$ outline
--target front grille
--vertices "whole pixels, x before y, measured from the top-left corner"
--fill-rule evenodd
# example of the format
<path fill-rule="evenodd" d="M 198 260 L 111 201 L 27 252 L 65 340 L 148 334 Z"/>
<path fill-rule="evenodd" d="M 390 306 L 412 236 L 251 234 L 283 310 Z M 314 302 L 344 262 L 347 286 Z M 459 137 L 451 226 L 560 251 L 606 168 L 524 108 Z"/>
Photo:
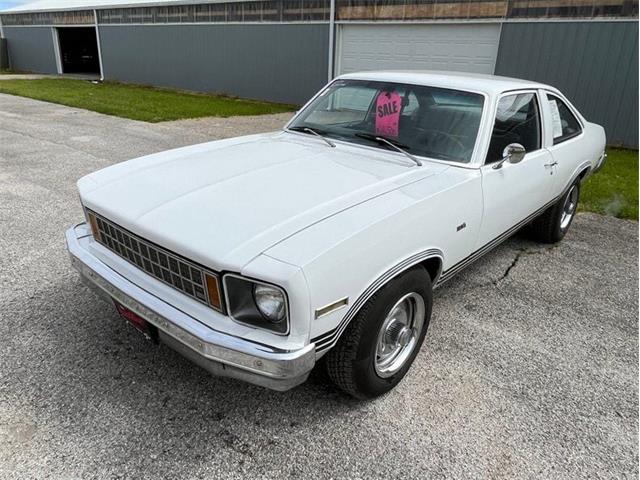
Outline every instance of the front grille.
<path fill-rule="evenodd" d="M 101 244 L 155 278 L 196 300 L 216 309 L 214 299 L 208 298 L 215 293 L 210 291 L 207 287 L 205 275 L 215 278 L 215 285 L 219 285 L 216 275 L 189 261 L 165 249 L 151 243 L 135 235 L 94 212 L 89 212 L 89 217 L 94 216 L 95 222 L 91 218 L 93 230 L 97 229 L 96 240 Z"/>

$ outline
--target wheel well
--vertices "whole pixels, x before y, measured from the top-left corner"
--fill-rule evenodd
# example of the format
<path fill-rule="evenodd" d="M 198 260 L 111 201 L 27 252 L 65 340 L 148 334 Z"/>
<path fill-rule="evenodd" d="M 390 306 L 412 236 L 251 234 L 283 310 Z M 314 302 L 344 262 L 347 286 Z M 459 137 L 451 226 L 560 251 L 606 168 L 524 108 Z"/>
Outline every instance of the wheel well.
<path fill-rule="evenodd" d="M 429 275 L 432 283 L 432 287 L 434 287 L 442 272 L 443 263 L 442 256 L 442 252 L 436 249 L 432 249 L 427 252 L 431 256 L 395 273 L 393 268 L 387 272 L 387 274 L 381 276 L 368 287 L 362 295 L 355 300 L 339 324 L 332 330 L 327 331 L 311 339 L 311 342 L 316 344 L 316 351 L 318 355 L 323 355 L 331 349 L 339 340 L 342 336 L 347 326 L 362 307 L 377 291 L 398 277 L 412 269 L 419 268 L 424 268 Z"/>
<path fill-rule="evenodd" d="M 590 171 L 591 169 L 590 167 L 586 167 L 578 176 L 578 177 L 580 180 L 581 183 L 586 177 Z"/>
<path fill-rule="evenodd" d="M 420 263 L 427 271 L 429 273 L 432 283 L 435 284 L 436 280 L 440 275 L 442 267 L 442 258 L 433 256 L 427 259 Z"/>

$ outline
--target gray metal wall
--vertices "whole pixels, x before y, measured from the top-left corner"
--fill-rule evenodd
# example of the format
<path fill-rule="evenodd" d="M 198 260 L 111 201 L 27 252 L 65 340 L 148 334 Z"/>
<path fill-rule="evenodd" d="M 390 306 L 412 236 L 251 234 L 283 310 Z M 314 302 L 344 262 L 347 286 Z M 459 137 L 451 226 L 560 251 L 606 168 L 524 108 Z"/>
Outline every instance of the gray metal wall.
<path fill-rule="evenodd" d="M 548 83 L 560 89 L 588 120 L 605 126 L 608 144 L 638 148 L 638 25 L 637 21 L 625 22 L 559 22 L 505 23 L 503 27 L 495 74 L 518 77 Z"/>
<path fill-rule="evenodd" d="M 221 92 L 243 97 L 302 104 L 325 83 L 327 76 L 328 24 L 223 24 L 183 25 L 104 25 L 100 27 L 104 73 L 107 79 L 181 88 L 198 91 Z M 546 82 L 561 89 L 588 119 L 605 126 L 609 143 L 638 148 L 638 23 L 634 21 L 607 21 L 555 22 L 513 22 L 503 24 L 495 73 Z M 11 66 L 15 70 L 56 73 L 55 54 L 51 27 L 22 27 L 4 26 Z"/>
<path fill-rule="evenodd" d="M 8 54 L 7 47 L 7 43 L 5 39 L 4 38 L 0 38 L 0 69 L 5 69 L 9 68 Z"/>
<path fill-rule="evenodd" d="M 242 97 L 302 104 L 326 82 L 328 65 L 328 26 L 324 24 L 270 24 L 266 25 L 242 24 L 238 25 L 196 25 L 100 26 L 104 76 L 108 79 L 210 92 L 220 92 Z"/>
<path fill-rule="evenodd" d="M 24 71 L 42 73 L 56 74 L 57 70 L 52 32 L 52 27 L 13 27 L 3 26 L 5 38 L 7 41 L 8 52 L 11 62 L 11 69 L 18 71 Z"/>

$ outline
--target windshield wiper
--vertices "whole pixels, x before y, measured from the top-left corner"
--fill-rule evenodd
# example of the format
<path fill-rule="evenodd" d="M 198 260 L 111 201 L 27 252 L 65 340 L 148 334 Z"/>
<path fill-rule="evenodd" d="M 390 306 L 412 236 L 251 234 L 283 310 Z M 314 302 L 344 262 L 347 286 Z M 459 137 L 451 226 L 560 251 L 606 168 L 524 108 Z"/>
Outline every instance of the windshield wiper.
<path fill-rule="evenodd" d="M 294 126 L 287 129 L 299 132 L 309 133 L 314 135 L 320 138 L 332 148 L 337 146 L 327 138 L 318 130 L 309 127 L 303 126 Z"/>
<path fill-rule="evenodd" d="M 389 139 L 383 136 L 360 132 L 353 134 L 360 138 L 362 138 L 375 141 L 386 145 L 401 153 L 413 161 L 417 166 L 422 166 L 422 162 L 410 153 L 406 151 L 409 147 L 392 139 Z"/>

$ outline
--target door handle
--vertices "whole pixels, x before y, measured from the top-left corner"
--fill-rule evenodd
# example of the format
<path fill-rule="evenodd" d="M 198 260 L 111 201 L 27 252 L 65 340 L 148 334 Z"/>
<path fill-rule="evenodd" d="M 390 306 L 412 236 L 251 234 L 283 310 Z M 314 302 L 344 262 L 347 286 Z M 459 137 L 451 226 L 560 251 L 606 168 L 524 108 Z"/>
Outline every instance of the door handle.
<path fill-rule="evenodd" d="M 554 160 L 553 162 L 544 164 L 545 167 L 552 167 L 558 165 L 558 162 Z"/>

